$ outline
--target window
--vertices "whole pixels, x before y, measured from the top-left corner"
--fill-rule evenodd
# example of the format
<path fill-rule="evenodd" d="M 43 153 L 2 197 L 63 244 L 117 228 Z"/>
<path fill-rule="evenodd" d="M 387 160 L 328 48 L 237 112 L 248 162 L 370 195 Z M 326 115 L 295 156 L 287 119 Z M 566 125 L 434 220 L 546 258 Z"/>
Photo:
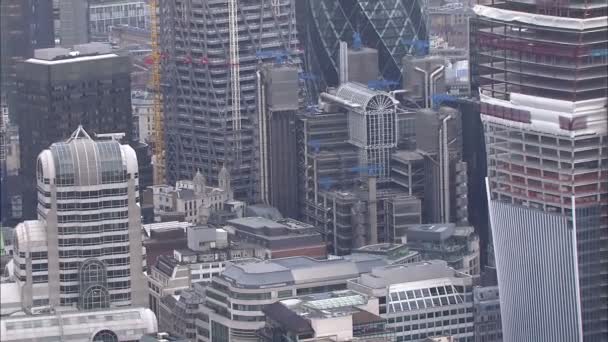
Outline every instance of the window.
<path fill-rule="evenodd" d="M 93 339 L 93 342 L 119 342 L 117 335 L 113 332 L 109 330 L 102 330 L 95 335 Z"/>

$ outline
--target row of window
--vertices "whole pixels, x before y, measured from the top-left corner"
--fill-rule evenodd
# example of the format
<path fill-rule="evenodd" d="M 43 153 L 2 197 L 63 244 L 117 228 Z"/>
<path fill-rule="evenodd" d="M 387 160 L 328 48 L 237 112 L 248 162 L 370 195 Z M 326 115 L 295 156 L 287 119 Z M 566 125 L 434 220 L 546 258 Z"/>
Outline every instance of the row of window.
<path fill-rule="evenodd" d="M 129 265 L 130 259 L 128 258 L 118 258 L 114 259 L 104 260 L 99 260 L 108 266 L 120 266 Z M 82 263 L 83 262 L 77 261 L 73 261 L 75 262 L 60 262 L 59 265 L 60 270 L 71 270 L 78 269 Z M 107 271 L 110 272 L 112 271 Z"/>
<path fill-rule="evenodd" d="M 114 200 L 94 202 L 80 202 L 62 203 L 58 203 L 57 207 L 59 211 L 80 210 L 92 210 L 110 208 L 119 208 L 128 206 L 128 199 L 123 199 L 121 200 Z"/>
<path fill-rule="evenodd" d="M 109 247 L 94 249 L 70 250 L 59 250 L 59 258 L 83 258 L 98 257 L 107 255 L 126 254 L 130 251 L 128 246 L 117 246 L 115 247 Z"/>
<path fill-rule="evenodd" d="M 128 188 L 115 188 L 111 189 L 104 189 L 96 191 L 75 191 L 57 192 L 57 199 L 83 199 L 96 198 L 108 196 L 115 196 L 126 195 L 128 192 Z M 44 192 L 46 197 L 50 197 L 52 195 L 48 192 Z"/>
<path fill-rule="evenodd" d="M 78 238 L 58 239 L 59 246 L 87 246 L 104 244 L 109 243 L 127 242 L 129 239 L 129 234 L 122 234 L 120 235 L 110 235 L 97 237 L 85 238 Z"/>
<path fill-rule="evenodd" d="M 120 222 L 118 223 L 109 223 L 91 226 L 86 226 L 58 227 L 58 232 L 60 235 L 81 234 L 96 234 L 115 231 L 125 230 L 129 228 L 128 222 Z"/>
<path fill-rule="evenodd" d="M 108 212 L 96 214 L 74 215 L 58 215 L 58 223 L 81 222 L 87 222 L 104 220 L 121 219 L 128 218 L 128 211 L 120 211 L 116 212 Z"/>

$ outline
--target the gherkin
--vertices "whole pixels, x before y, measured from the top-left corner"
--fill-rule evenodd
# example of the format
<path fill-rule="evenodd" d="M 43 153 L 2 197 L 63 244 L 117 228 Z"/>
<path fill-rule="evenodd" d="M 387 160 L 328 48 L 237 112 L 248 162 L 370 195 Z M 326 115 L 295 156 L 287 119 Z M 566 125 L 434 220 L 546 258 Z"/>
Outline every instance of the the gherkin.
<path fill-rule="evenodd" d="M 412 41 L 427 41 L 425 14 L 419 0 L 306 0 L 299 10 L 305 11 L 306 24 L 300 26 L 301 39 L 306 42 L 306 61 L 310 72 L 321 79 L 323 85 L 336 85 L 338 81 L 339 41 L 345 41 L 352 44 L 353 33 L 360 32 L 364 46 L 379 49 L 379 67 L 383 77 L 388 80 L 400 80 L 401 60 L 410 50 Z"/>

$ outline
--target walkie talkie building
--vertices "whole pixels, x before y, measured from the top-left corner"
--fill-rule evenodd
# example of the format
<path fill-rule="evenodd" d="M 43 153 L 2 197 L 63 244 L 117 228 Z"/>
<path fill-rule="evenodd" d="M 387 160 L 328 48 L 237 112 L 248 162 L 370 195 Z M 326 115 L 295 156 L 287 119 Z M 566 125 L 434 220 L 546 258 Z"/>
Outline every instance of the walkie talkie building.
<path fill-rule="evenodd" d="M 401 59 L 411 50 L 411 41 L 427 41 L 425 14 L 419 0 L 382 0 L 374 1 L 352 0 L 306 0 L 306 25 L 302 25 L 300 35 L 306 42 L 305 56 L 308 69 L 326 85 L 338 85 L 339 42 L 345 41 L 351 44 L 355 31 L 361 34 L 363 45 L 378 49 L 380 70 L 384 79 L 399 81 L 401 76 Z"/>
<path fill-rule="evenodd" d="M 472 76 L 480 95 L 482 121 L 484 126 L 488 167 L 488 200 L 499 286 L 504 341 L 608 341 L 608 188 L 608 139 L 607 120 L 608 60 L 607 21 L 608 5 L 603 0 L 541 1 L 530 2 L 517 0 L 474 6 L 477 18 L 472 21 L 471 54 Z"/>

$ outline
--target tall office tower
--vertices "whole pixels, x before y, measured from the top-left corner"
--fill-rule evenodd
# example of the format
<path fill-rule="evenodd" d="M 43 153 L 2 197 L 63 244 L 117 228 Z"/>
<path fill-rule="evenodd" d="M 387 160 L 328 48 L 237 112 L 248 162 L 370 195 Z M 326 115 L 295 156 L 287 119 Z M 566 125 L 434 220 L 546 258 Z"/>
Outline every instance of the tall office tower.
<path fill-rule="evenodd" d="M 283 64 L 269 63 L 264 65 L 258 74 L 258 117 L 259 132 L 258 137 L 260 149 L 260 198 L 262 202 L 274 206 L 286 217 L 299 217 L 297 172 L 296 119 L 299 107 L 299 79 L 297 66 Z"/>
<path fill-rule="evenodd" d="M 39 155 L 36 165 L 38 196 L 38 220 L 25 221 L 16 227 L 15 274 L 21 290 L 23 308 L 67 306 L 77 305 L 81 310 L 100 309 L 115 306 L 142 305 L 146 302 L 146 287 L 142 269 L 143 255 L 138 189 L 138 167 L 135 153 L 133 149 L 114 140 L 94 141 L 80 125 L 67 141 L 54 143 Z"/>
<path fill-rule="evenodd" d="M 89 0 L 59 0 L 59 30 L 60 46 L 68 48 L 80 44 L 85 44 L 89 42 L 89 34 L 90 30 L 89 25 Z"/>
<path fill-rule="evenodd" d="M 539 2 L 509 1 L 496 5 L 477 5 L 474 9 L 478 17 L 472 22 L 471 53 L 474 79 L 479 89 L 488 163 L 488 200 L 499 286 L 504 341 L 608 341 L 608 258 L 604 250 L 608 242 L 608 148 L 607 115 L 608 65 L 607 19 L 608 5 L 605 1 L 588 0 L 564 2 Z"/>
<path fill-rule="evenodd" d="M 7 103 L 13 108 L 15 73 L 15 67 L 18 60 L 32 57 L 35 49 L 54 47 L 54 40 L 52 12 L 52 4 L 46 0 L 2 0 L 0 6 L 0 92 L 6 96 Z M 15 118 L 17 114 L 16 110 L 12 110 Z"/>
<path fill-rule="evenodd" d="M 35 57 L 17 64 L 17 103 L 21 165 L 22 174 L 25 178 L 27 196 L 24 199 L 25 218 L 35 218 L 35 164 L 37 155 L 54 142 L 63 140 L 82 123 L 92 133 L 125 133 L 125 141 L 130 141 L 132 126 L 130 83 L 130 62 L 128 57 L 110 53 L 109 45 L 93 43 L 74 47 L 78 54 L 62 48 L 36 50 Z"/>
<path fill-rule="evenodd" d="M 305 60 L 309 71 L 319 77 L 324 84 L 334 86 L 339 84 L 339 45 L 342 40 L 351 43 L 355 32 L 360 33 L 363 45 L 378 49 L 380 72 L 385 79 L 398 81 L 401 77 L 401 59 L 408 53 L 412 46 L 411 41 L 422 40 L 427 40 L 427 32 L 425 22 L 425 13 L 421 7 L 421 1 L 389 0 L 372 1 L 352 0 L 306 0 L 306 33 L 300 35 L 306 38 Z"/>
<path fill-rule="evenodd" d="M 453 108 L 441 107 L 438 111 L 427 109 L 418 111 L 416 119 L 416 142 L 417 152 L 422 156 L 424 173 L 423 214 L 425 221 L 429 223 L 448 223 L 453 222 L 464 225 L 468 224 L 467 164 L 462 160 L 462 129 L 459 112 Z"/>
<path fill-rule="evenodd" d="M 257 134 L 256 75 L 259 61 L 272 61 L 276 56 L 269 52 L 281 50 L 292 59 L 298 60 L 294 6 L 292 1 L 240 1 L 237 13 L 240 99 L 240 130 L 234 132 L 233 127 L 232 98 L 239 98 L 232 93 L 230 50 L 228 25 L 229 11 L 227 1 L 201 0 L 160 1 L 161 46 L 163 57 L 164 112 L 165 118 L 167 183 L 172 184 L 181 179 L 186 179 L 199 169 L 204 174 L 209 176 L 209 182 L 217 184 L 217 173 L 224 164 L 230 170 L 235 196 L 240 199 L 255 200 L 258 196 L 258 155 L 255 140 Z"/>

